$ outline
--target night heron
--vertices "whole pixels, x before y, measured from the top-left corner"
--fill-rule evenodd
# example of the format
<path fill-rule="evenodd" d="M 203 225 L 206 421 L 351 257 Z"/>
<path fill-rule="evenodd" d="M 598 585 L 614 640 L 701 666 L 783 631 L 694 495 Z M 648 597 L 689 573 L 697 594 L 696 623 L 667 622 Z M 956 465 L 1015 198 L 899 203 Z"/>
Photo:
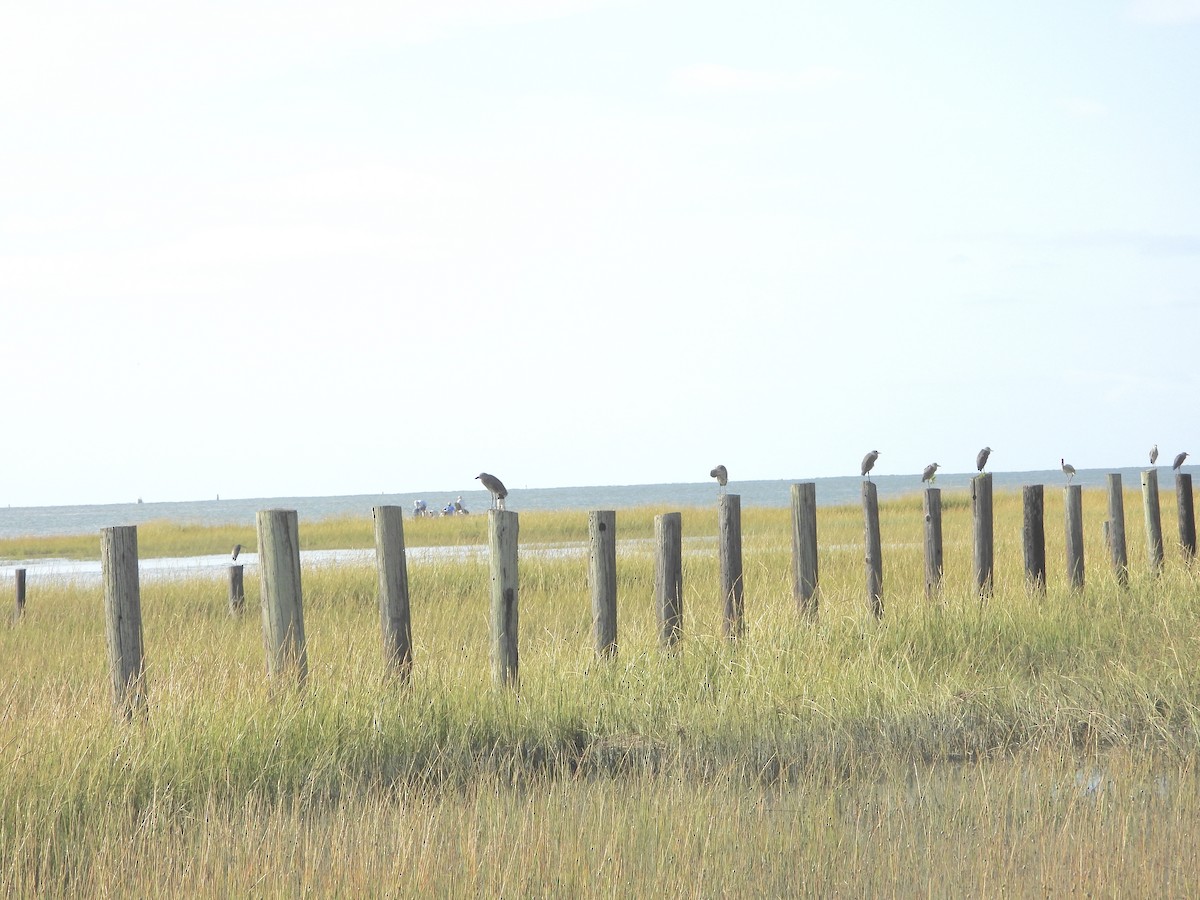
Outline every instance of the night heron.
<path fill-rule="evenodd" d="M 710 477 L 715 478 L 719 486 L 719 493 L 724 493 L 728 482 L 728 473 L 725 465 L 718 465 L 710 471 Z"/>
<path fill-rule="evenodd" d="M 1190 453 L 1186 452 L 1181 452 L 1175 457 L 1172 468 L 1175 470 L 1179 470 Z"/>
<path fill-rule="evenodd" d="M 239 543 L 233 547 L 232 552 L 232 560 L 236 561 L 239 555 L 242 548 L 242 545 Z"/>
<path fill-rule="evenodd" d="M 1060 461 L 1062 470 L 1067 477 L 1068 482 L 1070 483 L 1076 473 L 1075 468 L 1070 464 L 1066 463 L 1064 458 L 1060 458 Z"/>
<path fill-rule="evenodd" d="M 872 450 L 864 456 L 861 466 L 861 473 L 863 477 L 869 477 L 869 473 L 872 469 L 879 455 L 879 450 Z"/>
<path fill-rule="evenodd" d="M 1159 454 L 1157 444 L 1154 444 L 1151 449 L 1149 453 L 1149 459 L 1152 466 L 1156 464 Z"/>
<path fill-rule="evenodd" d="M 476 476 L 476 479 L 481 481 L 482 485 L 492 494 L 492 508 L 504 509 L 504 500 L 507 496 L 508 492 L 502 482 L 496 477 L 488 473 L 484 472 Z"/>
<path fill-rule="evenodd" d="M 989 457 L 993 449 L 988 446 L 980 450 L 976 458 L 976 464 L 978 472 L 983 472 Z"/>
<path fill-rule="evenodd" d="M 939 467 L 938 463 L 934 462 L 926 466 L 923 471 L 922 478 L 922 482 L 934 482 L 936 479 L 936 472 Z"/>

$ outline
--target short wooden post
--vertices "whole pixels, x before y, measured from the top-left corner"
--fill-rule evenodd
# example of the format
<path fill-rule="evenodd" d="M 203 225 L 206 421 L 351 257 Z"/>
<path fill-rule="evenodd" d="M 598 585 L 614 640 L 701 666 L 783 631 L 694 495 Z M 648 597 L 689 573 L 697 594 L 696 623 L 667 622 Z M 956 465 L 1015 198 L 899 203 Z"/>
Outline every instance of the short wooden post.
<path fill-rule="evenodd" d="M 991 473 L 981 473 L 972 479 L 971 488 L 974 532 L 974 568 L 975 582 L 980 598 L 991 597 L 993 587 L 994 561 L 992 478 Z"/>
<path fill-rule="evenodd" d="M 924 526 L 925 592 L 926 598 L 932 598 L 941 589 L 943 574 L 943 546 L 941 488 L 927 487 L 924 493 L 923 504 Z"/>
<path fill-rule="evenodd" d="M 656 559 L 654 593 L 661 646 L 669 648 L 676 644 L 682 636 L 682 607 L 683 601 L 682 578 L 682 516 L 678 511 L 655 516 L 655 533 Z"/>
<path fill-rule="evenodd" d="M 261 590 L 261 611 L 268 675 L 273 678 L 289 675 L 303 686 L 307 677 L 307 652 L 304 626 L 298 530 L 298 516 L 295 510 L 271 509 L 257 512 L 256 523 Z"/>
<path fill-rule="evenodd" d="M 401 507 L 388 505 L 373 508 L 383 660 L 386 671 L 397 676 L 402 681 L 407 680 L 411 673 L 413 657 L 410 612 L 409 586 L 403 525 L 403 511 Z"/>
<path fill-rule="evenodd" d="M 883 575 L 880 526 L 876 485 L 872 482 L 864 481 L 862 485 L 862 498 L 865 528 L 865 564 L 868 604 L 873 614 L 878 618 L 883 615 Z"/>
<path fill-rule="evenodd" d="M 517 512 L 491 508 L 488 513 L 491 586 L 491 664 L 494 684 L 516 688 L 519 683 L 518 551 L 519 519 Z"/>
<path fill-rule="evenodd" d="M 818 612 L 818 571 L 816 501 L 815 482 L 791 484 L 792 541 L 793 591 L 797 608 L 807 619 L 814 620 Z"/>
<path fill-rule="evenodd" d="M 593 627 L 595 650 L 598 656 L 611 658 L 617 655 L 617 581 L 616 558 L 616 512 L 612 510 L 593 510 L 588 514 L 589 546 L 589 577 L 592 599 Z"/>
<path fill-rule="evenodd" d="M 1122 476 L 1118 473 L 1111 473 L 1107 475 L 1108 489 L 1108 519 L 1106 523 L 1108 545 L 1111 561 L 1118 583 L 1124 586 L 1128 583 L 1128 562 L 1123 499 Z"/>
<path fill-rule="evenodd" d="M 19 619 L 23 616 L 26 603 L 26 568 L 14 568 L 15 588 L 15 609 L 14 618 Z"/>
<path fill-rule="evenodd" d="M 1191 473 L 1176 473 L 1176 490 L 1180 541 L 1185 561 L 1190 562 L 1195 558 L 1197 550 L 1197 542 Z"/>
<path fill-rule="evenodd" d="M 1148 557 L 1152 574 L 1158 574 L 1162 569 L 1164 557 L 1158 481 L 1156 468 L 1142 471 L 1141 477 L 1145 523 L 1148 547 Z"/>
<path fill-rule="evenodd" d="M 1070 586 L 1074 589 L 1081 589 L 1084 585 L 1084 562 L 1082 498 L 1081 485 L 1069 485 L 1064 488 L 1067 572 Z"/>
<path fill-rule="evenodd" d="M 744 593 L 740 504 L 740 494 L 724 494 L 719 497 L 718 508 L 718 548 L 720 579 L 723 602 L 723 634 L 729 638 L 740 638 L 744 633 Z"/>
<path fill-rule="evenodd" d="M 101 555 L 107 642 L 115 710 L 124 720 L 132 720 L 136 713 L 144 713 L 146 706 L 145 660 L 140 602 L 137 537 L 137 526 L 114 526 L 101 531 Z"/>
<path fill-rule="evenodd" d="M 243 612 L 245 603 L 244 578 L 244 565 L 235 563 L 229 566 L 228 573 L 228 594 L 229 610 L 231 615 L 238 616 Z"/>
<path fill-rule="evenodd" d="M 1044 591 L 1046 586 L 1046 564 L 1044 514 L 1044 485 L 1023 485 L 1023 527 L 1022 531 L 1025 573 L 1027 586 L 1034 591 Z"/>

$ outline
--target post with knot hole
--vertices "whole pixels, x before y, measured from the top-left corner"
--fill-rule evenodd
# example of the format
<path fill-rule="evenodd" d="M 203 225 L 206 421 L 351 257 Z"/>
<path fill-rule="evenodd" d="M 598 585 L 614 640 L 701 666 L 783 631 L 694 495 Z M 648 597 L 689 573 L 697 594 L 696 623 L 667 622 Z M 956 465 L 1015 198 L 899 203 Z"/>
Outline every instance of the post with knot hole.
<path fill-rule="evenodd" d="M 261 611 L 268 675 L 280 685 L 284 679 L 294 679 L 298 686 L 305 685 L 308 670 L 301 581 L 298 532 L 298 516 L 296 510 L 272 509 L 257 512 L 256 522 L 261 591 Z"/>
<path fill-rule="evenodd" d="M 518 545 L 519 523 L 517 512 L 491 508 L 488 512 L 490 568 L 491 580 L 491 610 L 490 619 L 491 641 L 491 663 L 494 684 L 517 688 L 519 672 L 518 629 Z"/>
<path fill-rule="evenodd" d="M 1151 574 L 1157 575 L 1162 569 L 1164 557 L 1159 488 L 1156 468 L 1142 471 L 1141 478 L 1145 524 L 1148 550 L 1148 558 Z"/>
<path fill-rule="evenodd" d="M 661 646 L 668 649 L 673 647 L 682 637 L 683 592 L 682 587 L 682 517 L 679 511 L 655 515 L 654 528 L 656 552 L 654 594 L 660 641 Z"/>
<path fill-rule="evenodd" d="M 1190 473 L 1181 473 L 1176 473 L 1176 491 L 1180 540 L 1181 546 L 1185 561 L 1190 564 L 1196 555 L 1197 545 L 1192 483 L 1192 477 Z"/>
<path fill-rule="evenodd" d="M 734 494 L 722 494 L 718 500 L 718 547 L 720 582 L 723 600 L 723 633 L 728 638 L 735 639 L 743 636 L 745 631 L 744 614 L 744 595 L 740 495 Z"/>
<path fill-rule="evenodd" d="M 1044 515 L 1044 485 L 1023 485 L 1023 518 L 1022 537 L 1026 584 L 1029 590 L 1039 593 L 1044 592 L 1046 587 L 1046 561 Z"/>
<path fill-rule="evenodd" d="M 136 526 L 114 526 L 101 531 L 101 555 L 107 642 L 115 711 L 119 717 L 129 721 L 146 710 L 146 690 L 145 661 L 139 585 L 137 533 Z"/>
<path fill-rule="evenodd" d="M 228 573 L 228 599 L 230 616 L 240 616 L 244 610 L 245 601 L 244 578 L 244 566 L 238 563 L 234 563 L 229 566 Z"/>
<path fill-rule="evenodd" d="M 1085 581 L 1084 558 L 1084 530 L 1081 485 L 1069 485 L 1064 488 L 1065 525 L 1067 571 L 1069 584 L 1072 589 L 1082 590 Z"/>
<path fill-rule="evenodd" d="M 880 526 L 877 492 L 875 483 L 865 480 L 862 485 L 862 499 L 864 515 L 865 564 L 868 604 L 876 618 L 881 618 L 883 613 L 883 573 Z"/>
<path fill-rule="evenodd" d="M 1125 586 L 1128 582 L 1128 561 L 1123 498 L 1122 478 L 1120 473 L 1109 473 L 1107 477 L 1108 489 L 1108 518 L 1105 523 L 1108 547 L 1113 570 L 1119 584 Z"/>
<path fill-rule="evenodd" d="M 992 476 L 988 473 L 982 473 L 972 478 L 971 487 L 973 519 L 974 549 L 974 569 L 975 583 L 980 599 L 986 599 L 991 596 L 993 588 L 994 566 L 993 508 Z"/>
<path fill-rule="evenodd" d="M 595 650 L 598 656 L 612 658 L 617 655 L 617 602 L 616 543 L 616 512 L 612 510 L 595 510 L 588 513 L 589 543 L 589 578 L 591 591 Z"/>
<path fill-rule="evenodd" d="M 940 592 L 943 576 L 943 544 L 942 521 L 941 488 L 927 487 L 924 492 L 923 507 L 924 531 L 925 591 L 926 598 L 932 598 Z"/>
<path fill-rule="evenodd" d="M 26 568 L 14 568 L 15 592 L 15 600 L 14 621 L 22 618 L 24 613 L 26 602 Z"/>
<path fill-rule="evenodd" d="M 811 621 L 816 619 L 818 612 L 818 569 L 815 482 L 791 484 L 792 541 L 793 593 L 797 608 L 802 615 Z"/>
<path fill-rule="evenodd" d="M 409 587 L 403 526 L 403 511 L 399 506 L 374 506 L 373 512 L 378 578 L 378 599 L 381 626 L 383 659 L 385 670 L 402 681 L 407 681 L 411 673 L 413 655 L 412 650 Z"/>

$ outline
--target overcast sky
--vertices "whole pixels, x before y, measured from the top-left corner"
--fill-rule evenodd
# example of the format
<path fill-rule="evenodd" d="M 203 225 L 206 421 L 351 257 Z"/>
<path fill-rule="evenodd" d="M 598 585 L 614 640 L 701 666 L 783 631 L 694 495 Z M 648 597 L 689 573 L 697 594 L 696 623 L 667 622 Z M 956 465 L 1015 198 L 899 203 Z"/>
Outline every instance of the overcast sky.
<path fill-rule="evenodd" d="M 1200 0 L 1065 0 L 1053 3 L 551 0 L 441 0 L 434 2 L 53 2 L 0 4 L 0 389 L 0 504 L 23 505 L 471 489 L 483 469 L 516 487 L 699 481 L 720 461 L 734 480 L 855 474 L 866 450 L 883 451 L 876 472 L 970 471 L 978 447 L 992 445 L 994 470 L 1140 465 L 1155 441 L 1166 455 L 1200 448 Z"/>

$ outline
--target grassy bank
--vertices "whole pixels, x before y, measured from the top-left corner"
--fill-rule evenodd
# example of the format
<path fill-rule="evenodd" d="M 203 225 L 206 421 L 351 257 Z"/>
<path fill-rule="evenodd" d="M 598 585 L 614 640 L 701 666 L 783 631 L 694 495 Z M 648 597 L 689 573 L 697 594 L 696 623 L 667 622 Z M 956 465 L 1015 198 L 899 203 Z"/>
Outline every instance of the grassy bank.
<path fill-rule="evenodd" d="M 99 587 L 32 584 L 26 618 L 0 632 L 0 744 L 9 772 L 0 783 L 0 886 L 10 892 L 154 894 L 443 893 L 564 894 L 877 893 L 1064 893 L 1069 890 L 1185 896 L 1200 888 L 1195 857 L 1200 737 L 1200 581 L 1172 547 L 1163 576 L 1152 578 L 1130 516 L 1131 584 L 1122 590 L 1107 569 L 1101 543 L 1104 496 L 1086 494 L 1088 581 L 1082 594 L 1065 589 L 1061 496 L 1047 494 L 1048 592 L 1030 595 L 1021 579 L 1019 494 L 996 495 L 996 594 L 984 605 L 972 595 L 969 504 L 951 495 L 945 505 L 947 589 L 931 602 L 923 595 L 920 500 L 884 504 L 885 616 L 878 623 L 866 608 L 860 509 L 820 509 L 822 607 L 816 624 L 801 622 L 792 603 L 788 511 L 744 511 L 747 637 L 735 645 L 721 640 L 715 549 L 701 539 L 685 558 L 685 639 L 676 654 L 662 654 L 653 643 L 652 558 L 642 544 L 623 545 L 619 561 L 620 653 L 614 662 L 598 662 L 591 651 L 586 559 L 527 556 L 521 560 L 521 691 L 493 691 L 487 661 L 487 559 L 411 563 L 415 669 L 406 687 L 382 673 L 374 571 L 369 567 L 314 567 L 303 572 L 311 676 L 306 691 L 273 691 L 266 681 L 257 617 L 229 618 L 221 581 L 146 581 L 142 587 L 150 705 L 146 721 L 127 727 L 112 718 Z M 522 541 L 575 540 L 587 536 L 583 514 L 521 514 Z M 405 523 L 409 543 L 451 543 L 435 529 L 452 522 L 456 541 L 482 543 L 483 516 Z M 621 538 L 650 536 L 654 510 L 619 513 Z M 687 536 L 713 537 L 713 511 L 684 513 Z M 369 519 L 325 524 L 343 547 L 348 533 L 372 536 Z M 302 543 L 322 524 L 301 522 Z"/>

